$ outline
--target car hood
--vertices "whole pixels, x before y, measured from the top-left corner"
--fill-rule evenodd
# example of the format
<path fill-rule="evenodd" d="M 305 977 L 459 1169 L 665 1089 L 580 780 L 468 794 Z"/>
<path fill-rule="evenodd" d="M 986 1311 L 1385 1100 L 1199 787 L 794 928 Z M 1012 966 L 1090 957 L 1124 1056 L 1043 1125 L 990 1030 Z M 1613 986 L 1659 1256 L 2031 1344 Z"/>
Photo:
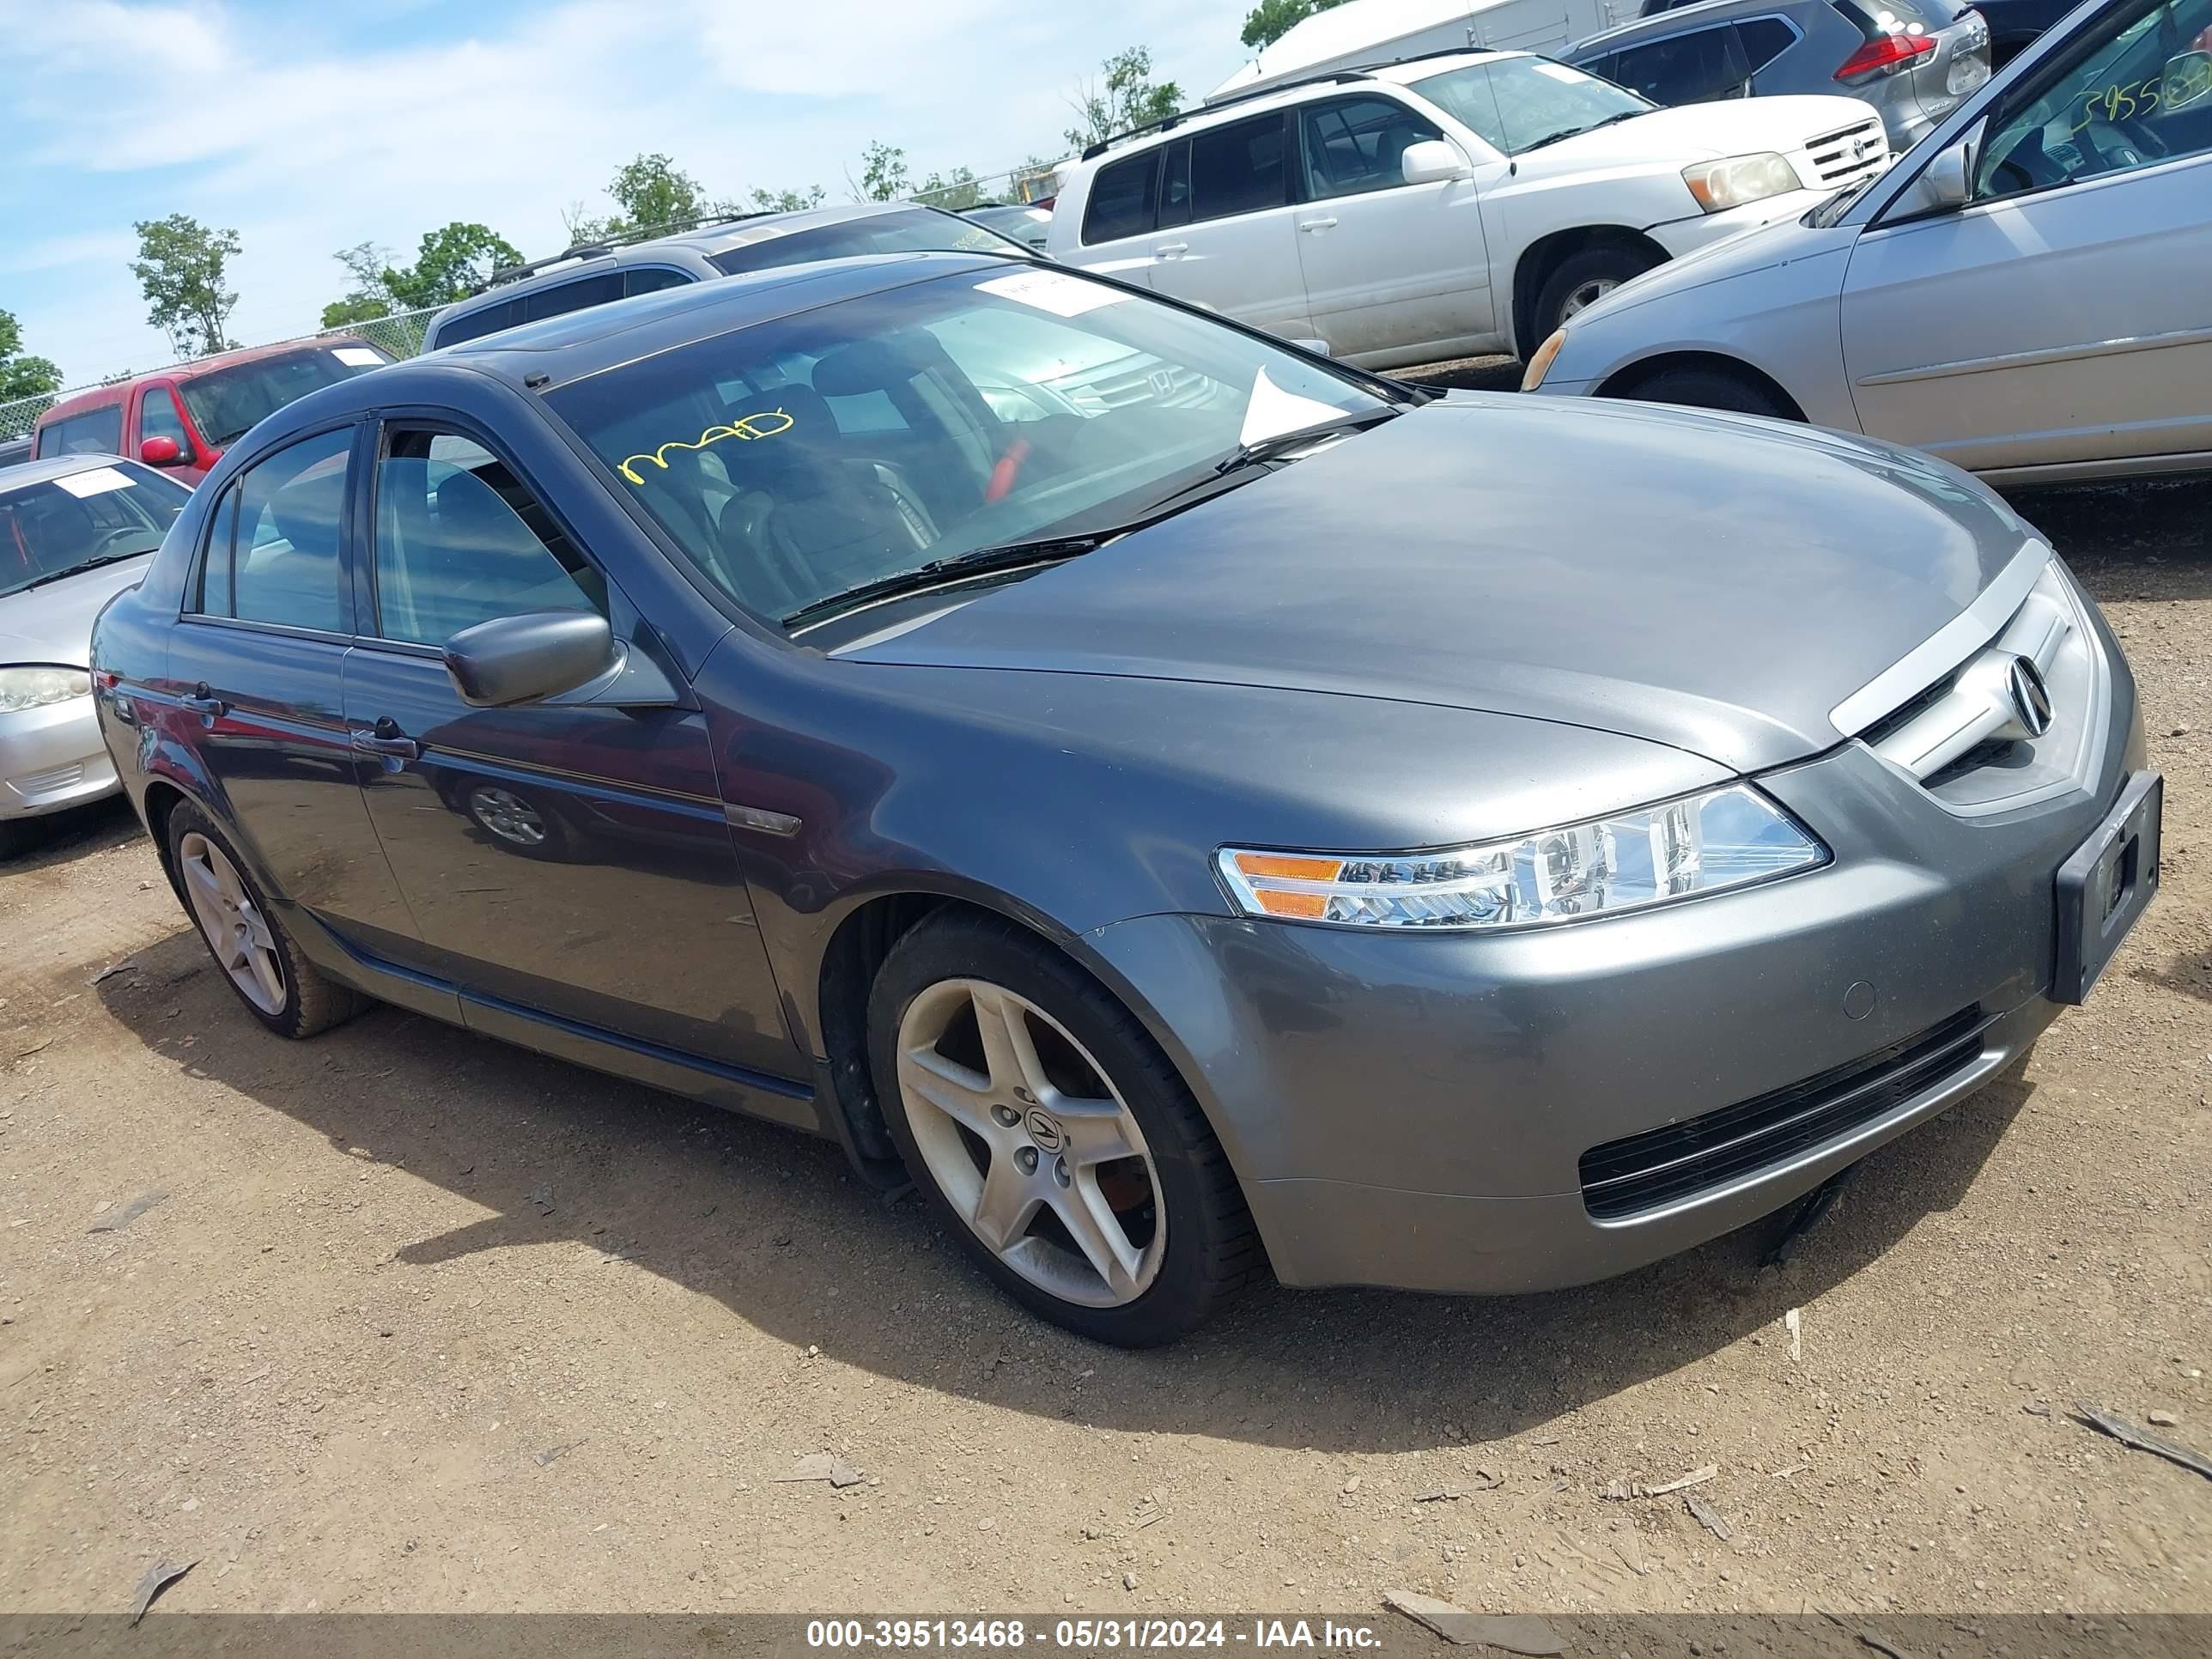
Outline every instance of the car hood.
<path fill-rule="evenodd" d="M 1840 740 L 1829 711 L 1960 614 L 2032 533 L 1994 495 L 1950 467 L 1871 441 L 1739 416 L 1628 403 L 1563 402 L 1463 394 L 1423 407 L 1076 560 L 841 650 L 843 658 L 919 665 L 1033 670 L 1301 690 L 1377 700 L 1441 706 L 1559 721 L 1668 744 L 1744 773 L 1827 750 Z"/>
<path fill-rule="evenodd" d="M 0 597 L 0 663 L 49 663 L 79 667 L 88 665 L 93 620 L 112 596 L 137 584 L 155 556 L 150 553 L 115 564 L 104 566 L 22 592 Z"/>
<path fill-rule="evenodd" d="M 1521 179 L 1606 167 L 1647 165 L 1657 156 L 1680 166 L 1706 160 L 1767 152 L 1787 154 L 1802 149 L 1812 137 L 1868 119 L 1869 107 L 1855 99 L 1824 95 L 1785 95 L 1665 107 L 1527 152 L 1516 159 Z"/>

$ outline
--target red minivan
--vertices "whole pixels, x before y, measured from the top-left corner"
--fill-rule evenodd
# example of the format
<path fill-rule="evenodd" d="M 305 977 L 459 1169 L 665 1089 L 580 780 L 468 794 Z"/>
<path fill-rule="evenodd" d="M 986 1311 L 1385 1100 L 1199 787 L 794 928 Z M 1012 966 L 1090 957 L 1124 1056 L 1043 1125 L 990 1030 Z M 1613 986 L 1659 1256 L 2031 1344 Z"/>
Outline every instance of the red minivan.
<path fill-rule="evenodd" d="M 58 404 L 40 416 L 33 428 L 34 455 L 39 459 L 77 453 L 117 453 L 155 466 L 187 483 L 196 483 L 217 461 L 225 448 L 271 412 L 310 392 L 392 361 L 388 353 L 361 338 L 335 337 L 236 351 L 103 386 Z"/>

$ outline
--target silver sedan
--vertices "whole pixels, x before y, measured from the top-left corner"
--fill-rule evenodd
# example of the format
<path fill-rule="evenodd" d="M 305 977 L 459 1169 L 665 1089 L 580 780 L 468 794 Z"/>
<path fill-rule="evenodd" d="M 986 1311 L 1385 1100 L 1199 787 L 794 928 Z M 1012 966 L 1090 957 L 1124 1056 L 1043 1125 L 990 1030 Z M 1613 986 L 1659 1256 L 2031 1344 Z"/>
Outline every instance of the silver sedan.
<path fill-rule="evenodd" d="M 137 463 L 98 454 L 78 454 L 0 468 L 0 856 L 14 851 L 30 820 L 118 792 L 119 783 L 98 728 L 88 665 L 92 622 L 112 597 L 136 585 L 191 493 L 185 486 Z"/>
<path fill-rule="evenodd" d="M 2027 483 L 2212 468 L 2212 321 L 2203 275 L 2212 269 L 2212 0 L 2091 0 L 2011 64 L 1879 179 L 1794 220 L 1717 244 L 1625 285 L 1552 337 L 1532 358 L 1524 386 L 1552 395 L 1630 397 L 1798 419 L 1906 442 L 1998 483 Z"/>

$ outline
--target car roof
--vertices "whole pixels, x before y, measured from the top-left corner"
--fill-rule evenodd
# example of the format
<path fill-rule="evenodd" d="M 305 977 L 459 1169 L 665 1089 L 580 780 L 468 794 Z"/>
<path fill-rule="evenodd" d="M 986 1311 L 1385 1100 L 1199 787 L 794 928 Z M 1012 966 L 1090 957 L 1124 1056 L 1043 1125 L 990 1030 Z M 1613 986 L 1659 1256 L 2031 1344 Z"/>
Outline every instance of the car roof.
<path fill-rule="evenodd" d="M 1562 49 L 1561 56 L 1570 61 L 1593 52 L 1644 39 L 1668 35 L 1707 24 L 1761 15 L 1800 13 L 1810 4 L 1825 4 L 1826 0 L 1698 0 L 1694 3 L 1634 19 L 1595 33 Z"/>
<path fill-rule="evenodd" d="M 51 481 L 98 468 L 130 465 L 125 458 L 107 453 L 84 452 L 21 462 L 0 467 L 0 491 Z"/>
<path fill-rule="evenodd" d="M 297 338 L 273 344 L 237 349 L 127 377 L 92 388 L 52 405 L 39 416 L 35 425 L 45 426 L 58 417 L 121 402 L 133 388 L 151 382 L 183 382 L 238 365 L 313 349 L 333 349 L 340 347 L 372 345 L 366 338 L 350 333 Z"/>

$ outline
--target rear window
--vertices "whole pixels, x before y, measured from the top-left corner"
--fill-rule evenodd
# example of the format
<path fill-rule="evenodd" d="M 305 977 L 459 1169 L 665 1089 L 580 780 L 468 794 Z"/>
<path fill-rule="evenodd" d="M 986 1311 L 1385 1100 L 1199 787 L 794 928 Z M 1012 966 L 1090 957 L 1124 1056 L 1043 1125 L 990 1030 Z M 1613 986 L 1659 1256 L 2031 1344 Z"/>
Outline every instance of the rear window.
<path fill-rule="evenodd" d="M 726 275 L 841 258 L 925 252 L 984 252 L 1028 257 L 1028 251 L 1021 245 L 966 217 L 924 208 L 877 214 L 795 231 L 737 246 L 710 256 L 711 262 Z"/>
<path fill-rule="evenodd" d="M 38 430 L 35 453 L 40 459 L 74 453 L 117 453 L 122 446 L 122 405 L 118 403 L 100 406 L 52 422 Z"/>
<path fill-rule="evenodd" d="M 374 347 L 350 342 L 341 345 L 308 347 L 201 374 L 183 382 L 179 388 L 191 418 L 207 443 L 216 449 L 226 448 L 264 418 L 299 398 L 392 361 L 388 355 Z"/>
<path fill-rule="evenodd" d="M 0 491 L 0 596 L 61 575 L 150 552 L 156 547 L 190 496 L 185 487 L 131 463 L 86 468 L 61 478 Z"/>
<path fill-rule="evenodd" d="M 1153 228 L 1152 183 L 1160 155 L 1157 149 L 1103 167 L 1094 179 L 1086 205 L 1083 226 L 1083 240 L 1087 245 L 1146 234 Z"/>
<path fill-rule="evenodd" d="M 611 270 L 538 289 L 519 296 L 522 322 L 535 322 L 611 302 L 623 296 L 622 273 Z"/>

